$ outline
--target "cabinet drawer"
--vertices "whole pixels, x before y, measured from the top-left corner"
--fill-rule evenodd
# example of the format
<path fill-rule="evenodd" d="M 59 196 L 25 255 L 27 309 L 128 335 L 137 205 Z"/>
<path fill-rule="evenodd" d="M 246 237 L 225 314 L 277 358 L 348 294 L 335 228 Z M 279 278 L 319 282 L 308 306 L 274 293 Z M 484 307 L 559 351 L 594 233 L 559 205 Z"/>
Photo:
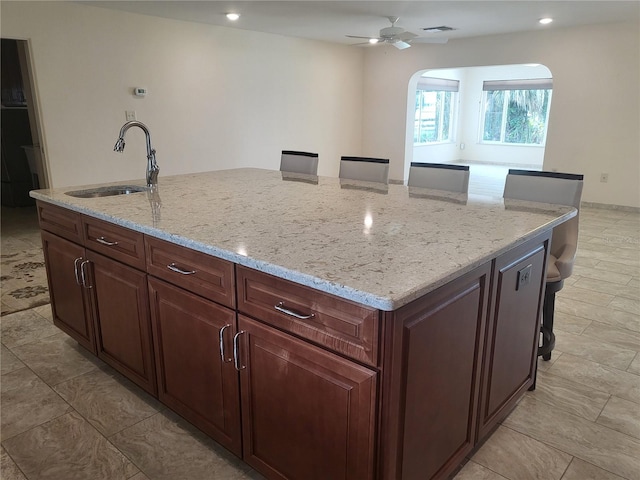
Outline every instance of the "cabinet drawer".
<path fill-rule="evenodd" d="M 37 201 L 37 209 L 39 222 L 41 229 L 49 231 L 74 242 L 82 245 L 82 232 L 81 215 L 73 211 L 39 201 Z"/>
<path fill-rule="evenodd" d="M 138 269 L 145 270 L 144 240 L 144 234 L 107 222 L 90 217 L 83 216 L 83 234 L 85 247 L 100 253 Z"/>
<path fill-rule="evenodd" d="M 238 265 L 237 269 L 238 283 L 238 310 L 283 330 L 290 332 L 337 352 L 374 366 L 378 364 L 379 311 L 374 309 L 282 279 Z"/>
<path fill-rule="evenodd" d="M 147 268 L 148 273 L 197 294 L 231 308 L 235 308 L 234 271 L 232 263 L 227 261 L 168 242 L 146 236 Z"/>

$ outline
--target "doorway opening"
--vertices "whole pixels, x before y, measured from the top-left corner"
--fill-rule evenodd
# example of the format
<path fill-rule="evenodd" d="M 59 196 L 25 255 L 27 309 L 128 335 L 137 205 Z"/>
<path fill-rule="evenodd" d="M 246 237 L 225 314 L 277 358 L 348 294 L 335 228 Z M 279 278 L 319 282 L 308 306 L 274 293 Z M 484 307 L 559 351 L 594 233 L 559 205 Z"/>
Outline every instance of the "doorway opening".
<path fill-rule="evenodd" d="M 407 118 L 407 144 L 413 146 L 407 149 L 404 172 L 408 172 L 411 162 L 434 163 L 454 163 L 470 166 L 469 193 L 496 196 L 502 196 L 506 174 L 510 168 L 542 170 L 552 92 L 552 78 L 550 70 L 544 65 L 528 64 L 421 70 L 414 75 L 410 81 Z"/>
<path fill-rule="evenodd" d="M 30 190 L 49 187 L 42 151 L 41 131 L 27 41 L 1 38 L 1 138 L 2 186 L 1 203 L 3 207 L 23 207 L 33 205 L 34 201 L 27 195 Z"/>
<path fill-rule="evenodd" d="M 1 38 L 1 121 L 0 125 L 1 143 L 1 215 L 2 289 L 0 315 L 5 315 L 48 303 L 48 293 L 37 213 L 34 200 L 28 196 L 30 190 L 49 187 L 49 181 L 43 160 L 41 134 L 33 77 L 27 41 Z"/>

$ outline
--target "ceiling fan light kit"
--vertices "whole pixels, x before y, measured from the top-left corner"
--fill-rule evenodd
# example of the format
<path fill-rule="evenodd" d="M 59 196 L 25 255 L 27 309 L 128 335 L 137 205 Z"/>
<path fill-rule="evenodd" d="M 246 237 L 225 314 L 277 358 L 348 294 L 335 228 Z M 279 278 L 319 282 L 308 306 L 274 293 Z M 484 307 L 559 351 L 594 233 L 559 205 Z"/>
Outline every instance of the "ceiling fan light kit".
<path fill-rule="evenodd" d="M 356 45 L 362 45 L 382 43 L 389 44 L 400 50 L 411 47 L 411 41 L 415 41 L 421 43 L 447 43 L 447 38 L 437 38 L 421 37 L 400 27 L 396 27 L 395 25 L 399 18 L 395 16 L 389 16 L 388 19 L 392 26 L 380 29 L 379 38 L 353 35 L 345 35 L 349 38 L 366 39 L 367 42 L 353 44 Z M 452 28 L 443 26 L 434 28 L 428 32 L 437 32 L 449 30 L 453 30 Z"/>

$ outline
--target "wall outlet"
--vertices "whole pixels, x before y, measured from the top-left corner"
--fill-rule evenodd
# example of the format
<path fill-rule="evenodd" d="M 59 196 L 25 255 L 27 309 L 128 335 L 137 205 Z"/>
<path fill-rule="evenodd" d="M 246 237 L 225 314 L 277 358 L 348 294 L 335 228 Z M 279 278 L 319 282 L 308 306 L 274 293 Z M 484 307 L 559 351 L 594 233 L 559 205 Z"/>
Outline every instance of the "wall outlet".
<path fill-rule="evenodd" d="M 134 111 L 125 111 L 126 119 L 126 121 L 129 121 L 136 120 L 136 112 Z"/>
<path fill-rule="evenodd" d="M 531 263 L 517 272 L 516 290 L 520 290 L 524 287 L 530 283 L 532 271 L 532 265 Z"/>
<path fill-rule="evenodd" d="M 600 178 L 600 182 L 605 183 L 609 182 L 608 181 L 609 176 L 608 173 L 601 173 Z"/>

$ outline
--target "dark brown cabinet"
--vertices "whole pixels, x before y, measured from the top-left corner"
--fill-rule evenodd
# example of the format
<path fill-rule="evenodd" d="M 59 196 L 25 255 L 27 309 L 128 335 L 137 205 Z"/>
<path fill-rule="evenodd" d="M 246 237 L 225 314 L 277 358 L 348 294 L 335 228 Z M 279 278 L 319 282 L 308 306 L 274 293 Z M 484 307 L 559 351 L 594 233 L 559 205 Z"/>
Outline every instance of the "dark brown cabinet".
<path fill-rule="evenodd" d="M 387 480 L 425 480 L 450 478 L 462 463 L 509 413 L 533 381 L 549 235 L 545 233 L 506 253 L 394 312 L 384 313 L 384 355 L 382 371 L 382 401 L 379 463 L 379 478 Z"/>
<path fill-rule="evenodd" d="M 66 209 L 37 202 L 55 324 L 85 346 L 271 480 L 429 480 L 450 478 L 465 460 L 510 412 L 533 382 L 550 232 L 538 235 L 484 262 L 395 311 L 385 312 L 279 278 Z"/>
<path fill-rule="evenodd" d="M 387 355 L 383 369 L 384 389 L 389 392 L 383 410 L 382 437 L 383 446 L 380 457 L 381 478 L 404 480 L 446 478 L 464 459 L 476 443 L 475 423 L 480 387 L 480 372 L 490 287 L 490 264 L 486 264 L 428 295 L 401 308 L 386 319 Z"/>
<path fill-rule="evenodd" d="M 50 291 L 54 323 L 84 346 L 131 380 L 153 395 L 157 394 L 153 354 L 146 273 L 129 265 L 138 266 L 140 257 L 144 267 L 144 248 L 141 234 L 60 208 L 38 202 L 37 208 L 42 231 L 43 247 Z M 112 252 L 117 261 L 107 255 Z M 91 247 L 106 254 L 96 253 Z"/>
<path fill-rule="evenodd" d="M 243 456 L 246 462 L 271 479 L 303 479 L 307 480 L 346 479 L 357 480 L 374 478 L 374 458 L 377 375 L 375 371 L 243 316 L 238 315 L 238 332 L 235 339 L 238 352 L 236 360 L 240 370 L 243 425 Z"/>
<path fill-rule="evenodd" d="M 97 356 L 151 394 L 156 394 L 156 382 L 151 337 L 151 331 L 146 274 L 88 249 L 87 254 L 91 269 L 90 289 L 95 323 Z"/>
<path fill-rule="evenodd" d="M 531 339 L 537 339 L 546 274 L 547 243 L 541 241 L 534 247 L 522 247 L 497 259 L 495 263 L 493 275 L 493 299 L 487 329 L 486 349 L 483 367 L 483 392 L 479 420 L 479 438 L 483 438 L 493 430 L 499 421 L 507 415 L 521 396 L 533 384 L 537 354 L 537 343 Z"/>
<path fill-rule="evenodd" d="M 235 323 L 235 312 L 180 288 L 150 277 L 149 284 L 159 399 L 235 454 L 241 457 L 240 409 L 238 375 L 233 363 L 232 340 L 236 332 Z"/>
<path fill-rule="evenodd" d="M 48 283 L 52 309 L 53 321 L 55 325 L 73 338 L 81 345 L 96 355 L 96 347 L 90 298 L 82 285 L 80 267 L 85 258 L 85 249 L 81 246 L 45 231 L 42 231 L 43 250 L 47 272 Z"/>

